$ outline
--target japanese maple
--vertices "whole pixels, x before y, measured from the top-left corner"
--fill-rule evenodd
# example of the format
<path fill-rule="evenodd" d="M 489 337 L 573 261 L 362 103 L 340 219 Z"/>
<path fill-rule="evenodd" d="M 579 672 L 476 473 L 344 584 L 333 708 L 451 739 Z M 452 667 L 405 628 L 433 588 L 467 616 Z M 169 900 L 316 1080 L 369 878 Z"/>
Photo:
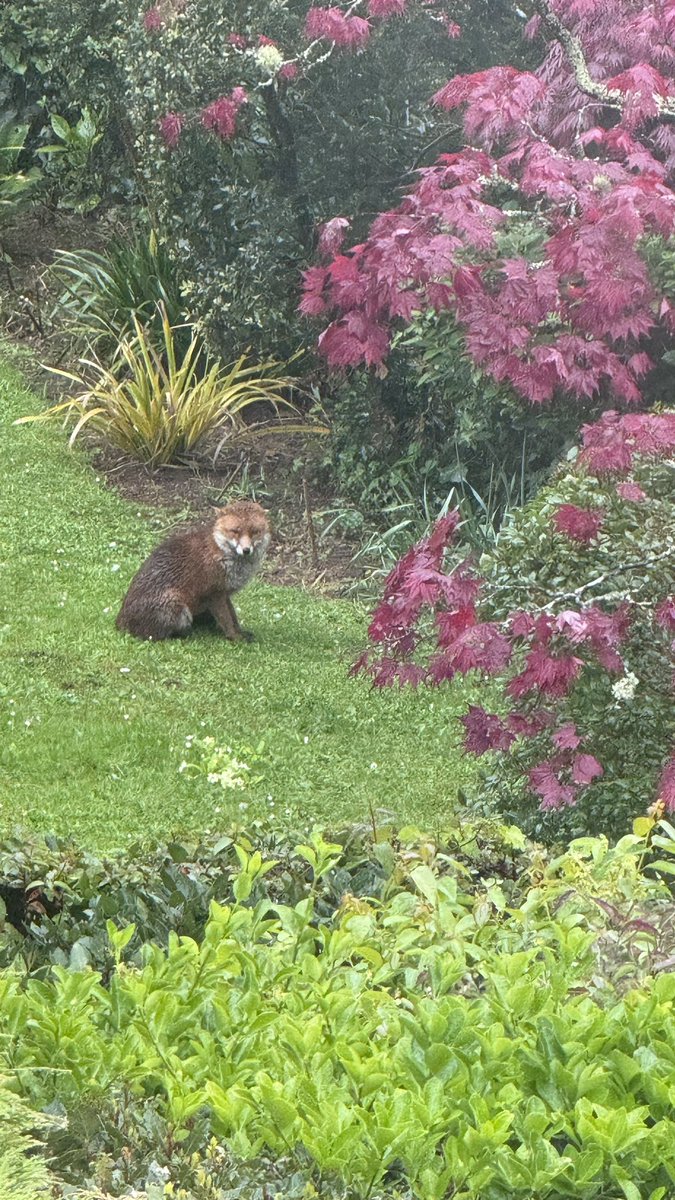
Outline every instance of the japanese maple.
<path fill-rule="evenodd" d="M 646 237 L 670 238 L 675 232 L 675 3 L 667 2 L 539 0 L 527 33 L 546 38 L 546 56 L 533 73 L 507 65 L 453 78 L 431 98 L 440 111 L 464 110 L 465 150 L 440 156 L 434 165 L 418 171 L 418 181 L 396 208 L 377 216 L 364 243 L 305 273 L 302 312 L 330 319 L 318 342 L 327 361 L 336 368 L 364 364 L 381 367 L 390 349 L 392 331 L 418 311 L 451 309 L 461 326 L 469 353 L 479 366 L 535 404 L 563 395 L 637 404 L 652 364 L 649 346 L 659 328 L 668 337 L 675 329 L 675 306 L 672 296 L 650 276 L 641 247 Z M 338 10 L 325 9 L 316 25 Z"/>

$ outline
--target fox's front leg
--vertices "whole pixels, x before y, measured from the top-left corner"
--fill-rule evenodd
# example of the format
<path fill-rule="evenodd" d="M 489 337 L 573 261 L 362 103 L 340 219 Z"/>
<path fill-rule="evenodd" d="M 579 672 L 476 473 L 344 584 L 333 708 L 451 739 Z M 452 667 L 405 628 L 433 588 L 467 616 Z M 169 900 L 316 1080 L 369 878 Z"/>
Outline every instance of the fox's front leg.
<path fill-rule="evenodd" d="M 235 641 L 253 641 L 254 634 L 241 628 L 232 602 L 228 594 L 222 594 L 211 604 L 211 611 L 217 623 L 228 639 Z"/>

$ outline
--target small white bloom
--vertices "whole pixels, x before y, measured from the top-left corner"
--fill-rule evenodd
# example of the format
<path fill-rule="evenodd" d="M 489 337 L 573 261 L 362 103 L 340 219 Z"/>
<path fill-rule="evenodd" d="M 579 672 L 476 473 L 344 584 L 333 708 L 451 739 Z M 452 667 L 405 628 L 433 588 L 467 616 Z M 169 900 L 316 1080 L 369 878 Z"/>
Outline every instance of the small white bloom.
<path fill-rule="evenodd" d="M 623 678 L 615 682 L 612 686 L 612 693 L 618 701 L 628 701 L 633 700 L 639 680 L 635 673 L 628 671 Z"/>
<path fill-rule="evenodd" d="M 127 674 L 125 673 L 130 673 L 131 668 L 127 667 L 122 667 L 119 669 L 120 673 Z"/>
<path fill-rule="evenodd" d="M 257 48 L 254 53 L 254 57 L 261 68 L 270 74 L 277 71 L 284 61 L 284 56 L 276 46 L 264 45 Z"/>
<path fill-rule="evenodd" d="M 119 563 L 115 563 L 111 565 L 111 572 L 114 573 L 118 572 L 121 568 Z"/>

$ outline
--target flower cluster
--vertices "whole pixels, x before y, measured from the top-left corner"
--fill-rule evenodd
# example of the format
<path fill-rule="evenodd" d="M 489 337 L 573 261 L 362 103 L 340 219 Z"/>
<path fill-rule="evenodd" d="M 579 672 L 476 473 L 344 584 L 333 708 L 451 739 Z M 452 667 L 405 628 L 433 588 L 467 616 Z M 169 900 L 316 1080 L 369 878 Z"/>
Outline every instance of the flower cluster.
<path fill-rule="evenodd" d="M 229 95 L 222 96 L 205 107 L 201 114 L 201 122 L 205 129 L 214 131 L 223 141 L 230 141 L 235 137 L 237 128 L 237 118 L 239 110 L 247 100 L 247 93 L 243 87 L 235 87 Z"/>
<path fill-rule="evenodd" d="M 224 790 L 238 790 L 246 788 L 252 781 L 251 764 L 259 761 L 260 756 L 258 751 L 246 750 L 248 761 L 244 761 L 230 746 L 219 746 L 212 736 L 197 737 L 189 734 L 185 740 L 185 750 L 186 756 L 179 765 L 178 772 L 190 778 L 204 777 L 210 785 L 217 785 Z"/>

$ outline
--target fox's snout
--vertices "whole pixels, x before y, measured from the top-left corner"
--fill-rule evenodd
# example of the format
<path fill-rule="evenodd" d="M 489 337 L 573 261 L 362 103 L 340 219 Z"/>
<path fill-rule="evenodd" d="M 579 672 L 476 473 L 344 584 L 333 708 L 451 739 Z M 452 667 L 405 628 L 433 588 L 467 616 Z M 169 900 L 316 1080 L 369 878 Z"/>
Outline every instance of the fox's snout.
<path fill-rule="evenodd" d="M 250 538 L 242 536 L 236 544 L 236 551 L 238 555 L 246 556 L 252 553 L 253 549 L 253 545 Z"/>

